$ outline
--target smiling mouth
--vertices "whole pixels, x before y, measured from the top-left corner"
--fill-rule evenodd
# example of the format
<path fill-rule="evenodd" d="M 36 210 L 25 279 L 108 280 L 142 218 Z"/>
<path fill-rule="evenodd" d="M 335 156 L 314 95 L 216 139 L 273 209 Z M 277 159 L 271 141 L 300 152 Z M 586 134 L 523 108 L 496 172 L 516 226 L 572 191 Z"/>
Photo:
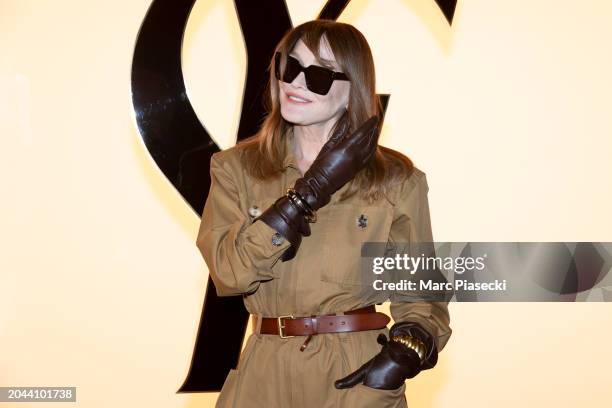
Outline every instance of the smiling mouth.
<path fill-rule="evenodd" d="M 297 96 L 286 93 L 286 96 L 288 101 L 293 103 L 297 103 L 301 104 L 310 103 L 311 101 L 301 98 Z"/>
<path fill-rule="evenodd" d="M 305 103 L 309 102 L 309 101 L 296 97 L 291 95 L 291 96 L 287 97 L 290 99 L 294 101 Z"/>

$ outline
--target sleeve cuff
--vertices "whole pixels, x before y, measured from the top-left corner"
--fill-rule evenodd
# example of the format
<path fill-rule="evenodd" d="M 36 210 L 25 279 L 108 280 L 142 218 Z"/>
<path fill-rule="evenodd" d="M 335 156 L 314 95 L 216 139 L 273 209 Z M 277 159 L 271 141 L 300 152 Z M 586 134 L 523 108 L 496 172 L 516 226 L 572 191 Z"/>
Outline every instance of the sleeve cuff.
<path fill-rule="evenodd" d="M 258 241 L 263 244 L 262 250 L 267 257 L 280 257 L 291 244 L 281 235 L 275 230 L 262 221 L 257 220 L 248 227 L 252 230 L 253 234 L 259 238 Z"/>

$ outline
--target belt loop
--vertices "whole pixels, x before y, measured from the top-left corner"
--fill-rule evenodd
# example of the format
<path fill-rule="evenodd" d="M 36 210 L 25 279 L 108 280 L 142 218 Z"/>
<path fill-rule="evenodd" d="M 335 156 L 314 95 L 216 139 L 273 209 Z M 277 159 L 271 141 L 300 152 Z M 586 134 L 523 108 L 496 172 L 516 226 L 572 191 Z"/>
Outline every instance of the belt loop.
<path fill-rule="evenodd" d="M 258 313 L 254 315 L 255 317 L 255 321 L 256 323 L 254 329 L 254 334 L 259 334 L 261 333 L 262 315 L 259 313 Z"/>

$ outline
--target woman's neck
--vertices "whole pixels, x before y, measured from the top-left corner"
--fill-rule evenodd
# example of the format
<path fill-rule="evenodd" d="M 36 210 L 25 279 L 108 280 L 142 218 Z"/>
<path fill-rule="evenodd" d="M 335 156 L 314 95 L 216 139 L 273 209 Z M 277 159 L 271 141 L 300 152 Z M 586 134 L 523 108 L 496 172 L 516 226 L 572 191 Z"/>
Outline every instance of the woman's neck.
<path fill-rule="evenodd" d="M 336 122 L 333 120 L 329 120 L 323 124 L 309 125 L 307 126 L 293 125 L 294 154 L 298 162 L 306 163 L 310 164 L 314 161 L 321 149 L 328 139 L 331 129 Z"/>

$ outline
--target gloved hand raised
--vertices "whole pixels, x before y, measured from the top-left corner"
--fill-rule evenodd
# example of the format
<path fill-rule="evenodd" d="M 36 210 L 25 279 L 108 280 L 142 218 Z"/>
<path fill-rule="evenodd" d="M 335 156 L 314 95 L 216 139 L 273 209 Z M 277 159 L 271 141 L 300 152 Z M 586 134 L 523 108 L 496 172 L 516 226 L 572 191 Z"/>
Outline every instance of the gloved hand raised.
<path fill-rule="evenodd" d="M 315 211 L 329 203 L 333 194 L 351 180 L 365 166 L 375 153 L 378 142 L 378 123 L 380 119 L 376 116 L 372 116 L 357 129 L 354 133 L 347 137 L 342 137 L 343 133 L 331 137 L 323 147 L 321 151 L 304 176 L 296 181 L 294 188 L 306 201 L 311 208 Z"/>
<path fill-rule="evenodd" d="M 311 232 L 308 223 L 316 221 L 316 214 L 313 218 L 314 212 L 330 202 L 331 195 L 355 177 L 358 172 L 363 169 L 375 153 L 379 137 L 378 127 L 379 117 L 373 116 L 366 121 L 354 132 L 347 136 L 347 126 L 346 122 L 338 128 L 325 144 L 304 176 L 296 181 L 293 190 L 293 195 L 285 194 L 278 199 L 254 221 L 261 220 L 279 233 L 292 244 L 283 254 L 281 260 L 286 261 L 292 259 L 295 255 L 301 243 L 302 236 L 309 236 Z"/>
<path fill-rule="evenodd" d="M 349 388 L 361 383 L 372 388 L 391 390 L 399 388 L 407 379 L 412 378 L 425 369 L 432 368 L 437 363 L 437 349 L 433 337 L 418 324 L 410 322 L 402 322 L 392 325 L 389 335 L 392 340 L 395 336 L 409 336 L 420 340 L 425 347 L 421 351 L 424 359 L 413 349 L 398 341 L 390 340 L 381 332 L 376 341 L 383 346 L 379 353 L 352 373 L 338 380 L 334 384 L 337 389 Z"/>

